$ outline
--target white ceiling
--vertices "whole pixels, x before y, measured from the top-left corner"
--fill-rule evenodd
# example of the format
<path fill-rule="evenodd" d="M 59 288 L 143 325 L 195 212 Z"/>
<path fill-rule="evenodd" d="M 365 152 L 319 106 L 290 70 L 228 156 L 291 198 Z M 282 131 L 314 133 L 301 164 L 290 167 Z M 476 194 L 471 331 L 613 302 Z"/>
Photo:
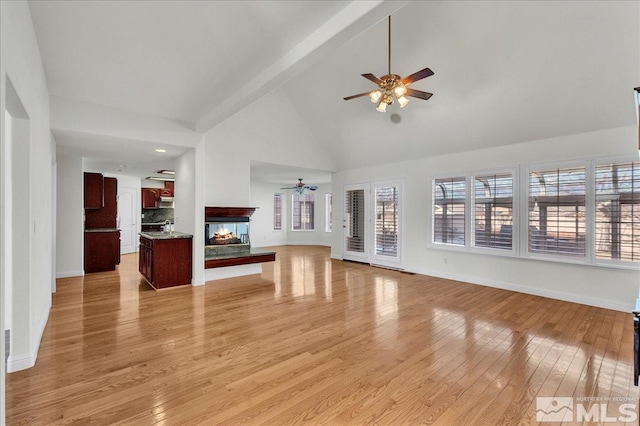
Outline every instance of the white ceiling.
<path fill-rule="evenodd" d="M 313 134 L 332 152 L 340 168 L 372 165 L 412 158 L 484 148 L 635 124 L 632 89 L 640 85 L 640 2 L 411 2 L 404 7 L 405 2 L 260 1 L 184 1 L 178 2 L 134 1 L 100 2 L 30 1 L 30 6 L 51 95 L 184 122 L 193 128 L 217 122 L 206 119 L 212 114 L 224 118 L 239 108 L 277 85 L 286 93 Z M 429 101 L 414 99 L 402 111 L 394 104 L 385 115 L 377 112 L 366 97 L 344 102 L 342 97 L 370 90 L 374 85 L 359 75 L 363 73 L 387 74 L 387 13 L 392 13 L 392 72 L 403 76 L 429 66 L 436 74 L 411 86 L 435 94 Z M 124 162 L 120 142 L 103 139 L 94 143 L 83 135 L 54 132 L 57 142 L 92 156 Z M 303 48 L 305 42 L 324 35 L 326 49 L 311 59 L 300 54 L 296 72 L 275 72 L 270 80 L 256 78 Z M 228 100 L 240 93 L 246 102 L 239 106 Z M 403 120 L 396 125 L 389 120 L 392 113 L 398 113 Z M 347 11 L 367 6 L 375 13 Z M 249 82 L 254 97 L 244 95 Z M 265 168 L 253 170 L 256 176 L 266 173 Z M 332 34 L 330 28 L 347 27 Z M 352 16 L 352 22 L 343 22 L 345 16 Z"/>

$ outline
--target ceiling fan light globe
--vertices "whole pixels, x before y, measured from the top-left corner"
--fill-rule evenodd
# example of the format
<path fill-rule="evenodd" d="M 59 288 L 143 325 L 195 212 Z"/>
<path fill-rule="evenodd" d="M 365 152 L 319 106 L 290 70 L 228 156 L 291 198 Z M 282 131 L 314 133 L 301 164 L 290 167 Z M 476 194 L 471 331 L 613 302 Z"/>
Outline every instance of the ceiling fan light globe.
<path fill-rule="evenodd" d="M 407 90 L 407 89 L 403 83 L 400 82 L 394 87 L 393 91 L 397 98 L 398 97 L 399 98 L 404 96 L 406 94 Z"/>
<path fill-rule="evenodd" d="M 398 102 L 401 108 L 405 107 L 409 102 L 409 99 L 404 96 L 401 96 L 397 98 L 398 100 Z"/>
<path fill-rule="evenodd" d="M 380 102 L 376 108 L 377 111 L 382 112 L 386 112 L 387 104 L 384 100 L 382 101 L 380 101 Z"/>
<path fill-rule="evenodd" d="M 382 96 L 382 92 L 378 90 L 377 90 L 370 92 L 370 96 L 369 94 L 372 103 L 376 103 L 379 102 L 379 101 Z"/>

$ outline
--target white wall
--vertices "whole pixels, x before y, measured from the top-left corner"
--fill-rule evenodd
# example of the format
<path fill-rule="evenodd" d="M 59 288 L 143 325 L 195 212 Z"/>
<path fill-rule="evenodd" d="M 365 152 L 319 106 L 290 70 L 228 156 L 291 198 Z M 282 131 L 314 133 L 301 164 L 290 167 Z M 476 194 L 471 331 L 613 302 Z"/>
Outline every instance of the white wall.
<path fill-rule="evenodd" d="M 250 230 L 251 245 L 254 247 L 259 247 L 283 245 L 287 245 L 287 227 L 289 199 L 286 195 L 287 191 L 278 189 L 283 185 L 277 185 L 254 181 L 251 181 L 251 207 L 258 207 L 251 217 Z M 273 198 L 275 193 L 283 193 L 282 210 L 283 214 L 282 221 L 282 230 L 277 231 L 273 229 Z"/>
<path fill-rule="evenodd" d="M 129 112 L 110 107 L 52 96 L 51 101 L 51 125 L 53 129 L 66 132 L 75 132 L 88 135 L 100 135 L 129 140 L 149 141 L 158 143 L 194 147 L 200 141 L 202 134 L 195 131 L 185 124 L 174 120 Z"/>
<path fill-rule="evenodd" d="M 335 162 L 322 147 L 311 133 L 288 98 L 280 89 L 276 89 L 205 134 L 206 141 L 205 176 L 205 205 L 210 206 L 249 206 L 251 202 L 250 160 L 279 164 L 331 171 L 335 170 Z"/>
<path fill-rule="evenodd" d="M 83 161 L 82 157 L 61 146 L 57 146 L 57 185 L 58 189 L 56 206 L 57 210 L 56 267 L 56 277 L 60 278 L 84 275 L 83 255 L 84 235 L 84 206 L 83 196 L 84 192 Z"/>
<path fill-rule="evenodd" d="M 251 180 L 251 207 L 258 207 L 251 219 L 251 244 L 255 247 L 282 245 L 318 245 L 331 246 L 332 233 L 325 232 L 325 194 L 331 192 L 332 188 L 329 184 L 319 185 L 317 190 L 313 193 L 315 197 L 314 210 L 315 229 L 311 231 L 292 231 L 291 195 L 292 191 L 280 189 L 283 185 L 271 184 Z M 283 201 L 282 210 L 283 214 L 281 231 L 273 231 L 273 197 L 275 193 L 283 193 Z"/>
<path fill-rule="evenodd" d="M 64 146 L 57 146 L 56 150 L 57 158 L 57 168 L 56 231 L 56 278 L 61 278 L 84 275 L 84 172 L 101 172 L 97 170 L 85 170 L 83 158 L 76 153 Z M 117 178 L 118 188 L 125 186 L 137 189 L 136 203 L 136 211 L 140 212 L 140 190 L 141 180 L 135 177 L 106 173 L 105 176 Z M 138 217 L 137 233 L 140 229 L 140 221 Z"/>
<path fill-rule="evenodd" d="M 48 180 L 52 176 L 53 158 L 49 120 L 49 101 L 45 75 L 27 2 L 1 2 L 0 47 L 0 111 L 7 109 L 7 80 L 11 82 L 13 88 L 28 117 L 28 129 L 20 133 L 28 135 L 28 151 L 25 158 L 19 153 L 20 161 L 12 163 L 13 169 L 27 170 L 28 176 L 20 182 L 14 182 L 13 192 L 21 195 L 28 205 L 26 212 L 21 212 L 20 220 L 28 224 L 18 224 L 14 215 L 14 231 L 21 232 L 21 240 L 12 240 L 14 260 L 14 283 L 13 326 L 16 331 L 12 334 L 11 357 L 7 366 L 10 371 L 31 367 L 35 363 L 42 333 L 46 324 L 51 304 L 51 291 L 53 284 L 52 222 L 54 213 L 52 188 L 50 184 L 42 184 L 43 177 Z M 28 271 L 24 271 L 24 264 L 15 262 L 16 253 L 24 253 Z M 2 255 L 4 258 L 8 243 L 5 238 Z M 3 168 L 2 180 L 6 179 L 6 172 Z M 4 146 L 5 135 L 0 133 Z M 14 205 L 14 213 L 21 208 Z M 4 112 L 0 117 L 4 123 Z"/>
<path fill-rule="evenodd" d="M 428 248 L 430 207 L 430 179 L 433 175 L 511 167 L 517 165 L 586 159 L 600 156 L 633 155 L 637 154 L 637 127 L 626 127 L 475 151 L 439 157 L 419 159 L 377 167 L 338 172 L 334 177 L 333 186 L 335 200 L 341 200 L 344 185 L 353 183 L 368 182 L 399 178 L 405 180 L 405 255 L 403 265 L 406 270 L 424 274 L 445 277 L 491 286 L 507 288 L 527 293 L 536 294 L 597 306 L 627 311 L 633 307 L 638 293 L 638 272 L 636 271 L 517 258 L 512 258 Z M 332 241 L 332 256 L 340 258 L 343 251 L 341 233 L 334 233 Z M 334 228 L 342 222 L 344 209 L 343 202 L 334 202 Z"/>
<path fill-rule="evenodd" d="M 197 148 L 188 151 L 176 160 L 175 173 L 175 196 L 174 227 L 175 231 L 193 234 L 192 249 L 192 285 L 204 285 L 204 280 L 204 186 L 202 177 L 204 173 L 204 161 L 204 141 L 202 141 Z"/>
<path fill-rule="evenodd" d="M 3 184 L 4 197 L 8 200 L 12 200 L 13 196 L 12 189 L 13 184 L 12 179 L 12 136 L 13 132 L 12 125 L 12 116 L 7 112 L 5 112 L 4 132 L 5 138 L 5 146 L 2 152 L 3 164 L 7 175 L 3 175 Z M 4 259 L 5 261 L 2 270 L 4 273 L 4 294 L 2 299 L 4 302 L 4 327 L 0 330 L 11 330 L 12 326 L 13 274 L 13 267 L 12 250 L 10 248 L 5 251 Z M 12 227 L 12 202 L 3 202 L 2 204 L 5 229 L 4 236 L 8 241 L 12 241 L 13 237 Z"/>

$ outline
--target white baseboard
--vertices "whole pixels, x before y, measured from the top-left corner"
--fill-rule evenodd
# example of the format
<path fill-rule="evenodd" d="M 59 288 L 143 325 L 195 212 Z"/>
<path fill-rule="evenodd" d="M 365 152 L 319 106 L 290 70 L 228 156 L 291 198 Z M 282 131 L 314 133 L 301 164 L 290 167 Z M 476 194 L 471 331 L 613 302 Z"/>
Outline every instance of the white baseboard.
<path fill-rule="evenodd" d="M 538 288 L 517 284 L 485 279 L 457 274 L 447 273 L 439 271 L 415 270 L 411 270 L 415 273 L 479 285 L 507 290 L 544 297 L 608 309 L 624 312 L 631 312 L 634 307 L 634 302 L 625 303 L 613 300 L 606 300 L 552 290 Z"/>
<path fill-rule="evenodd" d="M 30 368 L 34 366 L 36 362 L 39 348 L 46 325 L 48 321 L 51 306 L 50 303 L 38 322 L 34 337 L 32 341 L 31 350 L 29 353 L 15 354 L 11 352 L 7 360 L 7 373 L 15 372 Z M 10 345 L 10 351 L 14 351 L 14 345 Z"/>
<path fill-rule="evenodd" d="M 28 353 L 29 354 L 20 354 L 18 355 L 10 354 L 8 358 L 6 367 L 8 373 L 16 372 L 30 368 L 34 366 L 36 361 L 36 356 Z"/>
<path fill-rule="evenodd" d="M 57 272 L 56 275 L 56 279 L 61 278 L 73 277 L 84 276 L 84 271 L 82 270 L 78 270 L 80 271 L 75 271 Z"/>

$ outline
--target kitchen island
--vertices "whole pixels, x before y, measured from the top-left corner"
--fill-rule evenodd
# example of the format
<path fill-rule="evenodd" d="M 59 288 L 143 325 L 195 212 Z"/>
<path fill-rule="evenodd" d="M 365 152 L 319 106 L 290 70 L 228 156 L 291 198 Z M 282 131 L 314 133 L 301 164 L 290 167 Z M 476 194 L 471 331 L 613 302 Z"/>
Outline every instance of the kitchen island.
<path fill-rule="evenodd" d="M 156 290 L 166 288 L 191 284 L 192 276 L 192 243 L 193 235 L 179 232 L 140 232 L 139 261 L 139 271 L 150 285 Z"/>

